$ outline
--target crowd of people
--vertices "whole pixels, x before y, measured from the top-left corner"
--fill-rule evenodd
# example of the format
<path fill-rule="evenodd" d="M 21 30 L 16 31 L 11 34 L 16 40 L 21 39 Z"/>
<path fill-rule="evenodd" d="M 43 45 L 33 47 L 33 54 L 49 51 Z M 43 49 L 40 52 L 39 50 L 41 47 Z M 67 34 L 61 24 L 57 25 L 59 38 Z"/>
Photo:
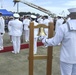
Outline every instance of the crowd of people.
<path fill-rule="evenodd" d="M 6 31 L 7 31 L 9 35 L 10 37 L 10 39 L 13 44 L 13 49 L 15 49 L 11 52 L 16 54 L 20 52 L 21 37 L 24 31 L 25 39 L 25 41 L 28 42 L 29 40 L 29 30 L 28 26 L 31 24 L 29 23 L 33 21 L 34 23 L 34 25 L 43 24 L 48 25 L 49 22 L 53 22 L 53 20 L 50 16 L 48 19 L 48 16 L 44 15 L 46 16 L 39 16 L 41 15 L 37 16 L 33 15 L 28 15 L 28 14 L 24 16 L 22 17 L 24 18 L 20 18 L 20 15 L 18 13 L 14 13 L 13 16 L 9 17 L 10 18 L 5 20 L 2 15 L 2 13 L 0 13 L 1 15 L 1 19 L 3 20 L 0 20 L 0 24 L 1 22 L 0 27 L 0 31 L 1 29 L 0 33 L 2 33 L 0 39 L 1 40 L 0 43 L 0 50 L 3 50 L 3 42 L 4 44 L 3 40 L 3 36 L 5 32 Z M 37 54 L 37 42 L 38 38 L 37 33 L 38 35 L 38 29 L 34 29 L 34 54 Z M 48 30 L 46 28 L 45 30 L 46 34 L 48 34 Z M 7 30 L 5 28 L 7 25 Z"/>
<path fill-rule="evenodd" d="M 10 39 L 13 44 L 13 49 L 15 49 L 11 52 L 16 54 L 20 52 L 21 37 L 24 31 L 25 39 L 25 41 L 28 42 L 29 40 L 29 30 L 28 26 L 31 24 L 29 23 L 33 21 L 34 23 L 34 25 L 43 24 L 48 25 L 49 22 L 54 22 L 55 27 L 54 25 L 55 29 L 54 27 L 55 31 L 55 33 L 58 28 L 58 26 L 60 26 L 64 21 L 64 19 L 62 15 L 59 15 L 55 18 L 49 17 L 51 16 L 43 15 L 44 16 L 40 15 L 36 16 L 37 15 L 28 15 L 30 14 L 24 15 L 24 16 L 20 18 L 20 15 L 18 13 L 14 13 L 13 16 L 12 16 L 5 20 L 2 16 L 2 13 L 0 13 L 0 19 L 1 17 L 0 21 L 1 25 L 0 23 L 0 33 L 2 33 L 0 36 L 0 41 L 1 39 L 0 44 L 0 50 L 3 50 L 3 36 L 6 30 L 10 36 Z M 34 29 L 34 54 L 37 54 L 37 42 L 38 38 L 37 33 L 38 35 L 38 29 Z M 48 36 L 48 30 L 46 27 L 45 30 L 46 36 Z M 6 27 L 7 25 L 7 29 Z M 57 20 L 54 20 L 55 19 Z"/>

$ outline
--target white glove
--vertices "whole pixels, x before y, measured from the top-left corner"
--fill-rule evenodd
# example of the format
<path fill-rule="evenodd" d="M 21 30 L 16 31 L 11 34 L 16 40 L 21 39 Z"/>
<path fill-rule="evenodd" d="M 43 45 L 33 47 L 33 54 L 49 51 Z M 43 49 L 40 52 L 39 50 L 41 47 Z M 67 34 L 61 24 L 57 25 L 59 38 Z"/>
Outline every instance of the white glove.
<path fill-rule="evenodd" d="M 46 36 L 40 36 L 38 37 L 41 42 L 42 40 L 48 37 Z"/>
<path fill-rule="evenodd" d="M 41 40 L 45 47 L 48 46 L 46 42 L 47 38 L 47 36 L 39 36 L 39 40 Z"/>

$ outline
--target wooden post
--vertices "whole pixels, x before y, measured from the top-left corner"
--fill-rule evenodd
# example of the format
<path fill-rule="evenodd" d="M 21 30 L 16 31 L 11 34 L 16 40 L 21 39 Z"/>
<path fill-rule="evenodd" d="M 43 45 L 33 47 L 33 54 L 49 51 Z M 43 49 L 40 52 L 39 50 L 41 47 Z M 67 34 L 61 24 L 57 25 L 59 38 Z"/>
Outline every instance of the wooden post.
<path fill-rule="evenodd" d="M 47 71 L 46 75 L 52 75 L 52 56 L 53 46 L 49 46 L 47 50 Z M 53 36 L 54 27 L 53 23 L 49 23 L 48 32 L 48 38 L 54 37 Z"/>
<path fill-rule="evenodd" d="M 34 43 L 33 45 L 34 41 L 34 23 L 32 21 L 30 24 L 30 33 L 29 40 L 30 38 L 29 43 L 29 75 L 33 75 L 33 65 L 34 61 L 32 60 L 34 60 L 33 55 Z"/>

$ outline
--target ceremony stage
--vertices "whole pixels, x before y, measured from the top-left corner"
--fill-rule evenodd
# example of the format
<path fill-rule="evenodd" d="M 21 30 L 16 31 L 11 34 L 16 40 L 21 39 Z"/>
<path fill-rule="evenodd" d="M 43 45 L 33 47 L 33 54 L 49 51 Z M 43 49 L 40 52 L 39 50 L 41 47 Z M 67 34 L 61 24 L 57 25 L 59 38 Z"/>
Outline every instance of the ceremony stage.
<path fill-rule="evenodd" d="M 6 46 L 8 47 L 4 47 L 4 49 L 0 51 L 0 53 L 12 51 L 13 50 L 13 46 Z M 26 44 L 21 44 L 21 50 L 28 48 L 29 48 L 29 44 L 28 43 Z M 42 46 L 43 45 L 42 42 L 38 42 L 37 45 L 38 46 Z"/>

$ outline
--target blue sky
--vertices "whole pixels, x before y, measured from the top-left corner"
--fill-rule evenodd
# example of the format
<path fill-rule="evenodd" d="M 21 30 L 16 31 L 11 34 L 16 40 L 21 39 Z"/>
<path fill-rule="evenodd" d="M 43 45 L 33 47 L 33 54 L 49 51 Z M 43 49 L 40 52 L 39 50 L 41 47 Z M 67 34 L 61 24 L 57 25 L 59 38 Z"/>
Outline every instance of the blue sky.
<path fill-rule="evenodd" d="M 27 1 L 42 7 L 52 12 L 52 13 L 59 14 L 60 13 L 61 15 L 62 11 L 64 11 L 64 15 L 68 14 L 69 12 L 66 10 L 69 8 L 75 8 L 76 6 L 76 0 L 26 0 Z M 0 8 L 1 8 L 1 4 L 2 4 L 2 8 L 7 9 L 7 10 L 16 12 L 17 10 L 17 5 L 14 6 L 13 0 L 4 0 L 0 0 Z M 41 14 L 45 14 L 37 10 L 26 5 L 22 3 L 19 3 L 19 11 L 29 12 L 33 12 Z M 25 0 L 24 0 L 24 1 L 25 1 Z M 2 3 L 1 2 L 2 1 Z"/>

